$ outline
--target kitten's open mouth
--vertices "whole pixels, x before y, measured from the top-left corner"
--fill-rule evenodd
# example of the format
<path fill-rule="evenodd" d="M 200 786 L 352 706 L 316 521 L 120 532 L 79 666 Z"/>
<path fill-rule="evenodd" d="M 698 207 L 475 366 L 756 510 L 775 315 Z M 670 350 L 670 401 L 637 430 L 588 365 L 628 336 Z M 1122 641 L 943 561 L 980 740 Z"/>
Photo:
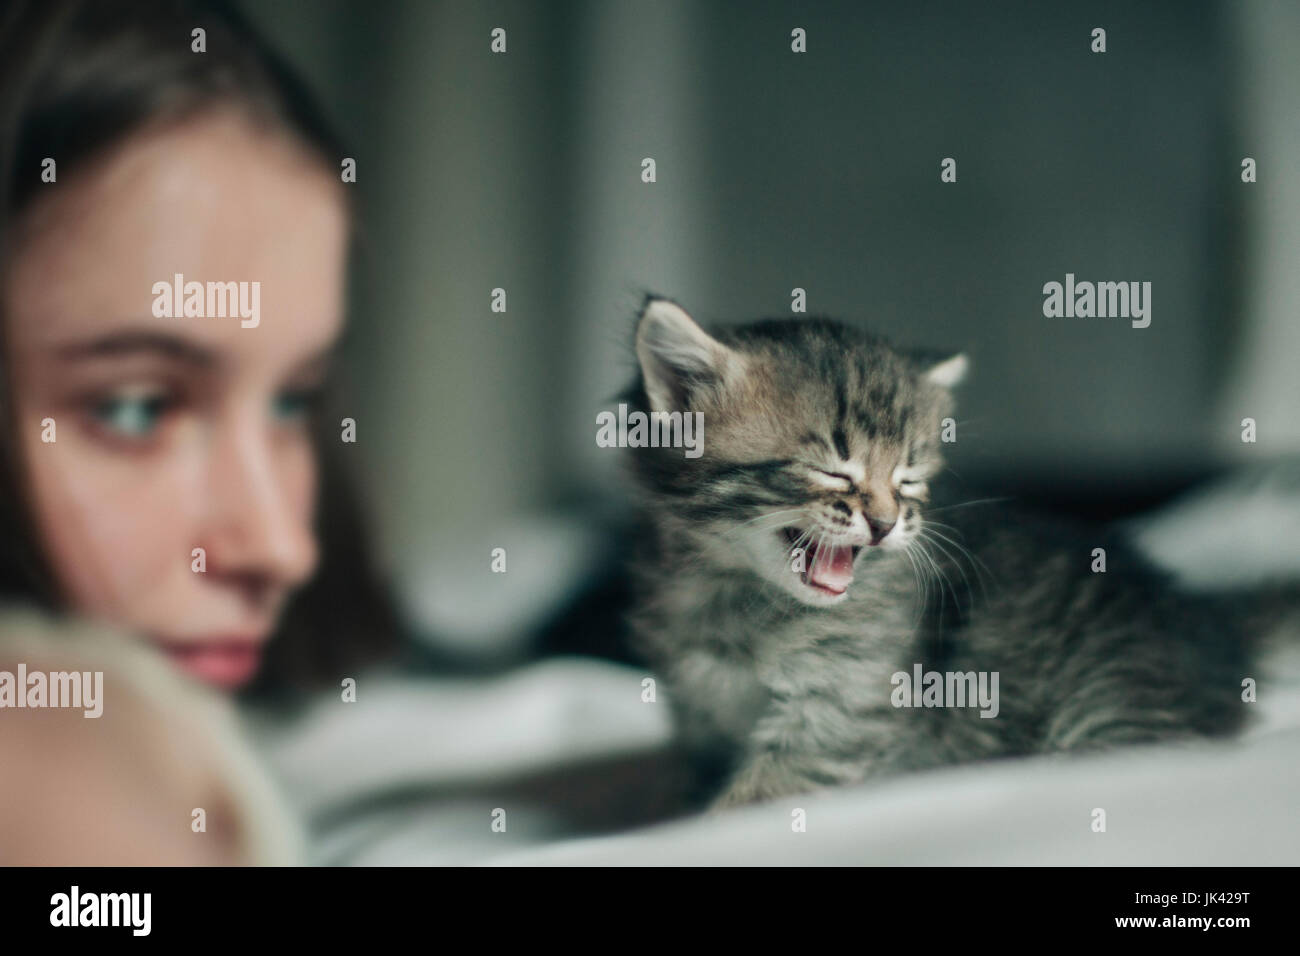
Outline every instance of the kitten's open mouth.
<path fill-rule="evenodd" d="M 853 580 L 854 562 L 862 547 L 844 544 L 836 544 L 817 539 L 817 535 L 808 536 L 805 530 L 787 526 L 780 532 L 790 549 L 797 545 L 804 549 L 803 568 L 799 575 L 805 585 L 828 596 L 838 596 L 844 594 Z"/>

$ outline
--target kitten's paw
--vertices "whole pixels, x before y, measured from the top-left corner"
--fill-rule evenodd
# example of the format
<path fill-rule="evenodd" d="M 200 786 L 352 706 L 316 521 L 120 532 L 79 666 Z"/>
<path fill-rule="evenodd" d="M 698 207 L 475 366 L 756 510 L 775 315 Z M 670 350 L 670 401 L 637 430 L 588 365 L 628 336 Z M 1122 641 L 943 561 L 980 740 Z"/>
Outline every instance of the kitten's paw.
<path fill-rule="evenodd" d="M 800 793 L 813 788 L 809 785 L 803 785 L 770 761 L 760 761 L 742 769 L 709 808 L 711 814 L 738 807 L 767 802 Z"/>
<path fill-rule="evenodd" d="M 764 798 L 746 788 L 731 786 L 718 797 L 708 808 L 708 814 L 716 814 L 731 809 L 756 803 L 762 802 Z"/>

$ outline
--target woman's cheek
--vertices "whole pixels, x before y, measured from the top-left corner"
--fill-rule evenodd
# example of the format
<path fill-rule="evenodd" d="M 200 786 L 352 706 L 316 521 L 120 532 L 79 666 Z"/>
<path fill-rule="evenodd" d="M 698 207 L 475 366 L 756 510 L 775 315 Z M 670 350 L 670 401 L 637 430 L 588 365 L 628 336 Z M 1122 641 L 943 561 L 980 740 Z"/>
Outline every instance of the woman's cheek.
<path fill-rule="evenodd" d="M 319 561 L 320 547 L 316 531 L 316 510 L 318 501 L 319 469 L 316 448 L 303 435 L 301 439 L 286 450 L 285 461 L 281 469 L 284 500 L 286 513 L 292 516 L 296 525 L 295 538 L 300 542 L 305 556 L 300 579 L 295 581 L 290 590 L 300 587 L 313 574 Z"/>
<path fill-rule="evenodd" d="M 284 456 L 286 460 L 281 469 L 285 501 L 290 513 L 295 515 L 308 534 L 312 534 L 318 490 L 318 480 L 316 455 L 309 439 L 302 435 L 288 445 Z"/>
<path fill-rule="evenodd" d="M 175 604 L 174 598 L 188 583 L 201 512 L 201 450 L 192 442 L 180 441 L 164 453 L 145 454 L 106 452 L 93 441 L 66 429 L 53 444 L 37 443 L 28 454 L 36 519 L 56 574 L 71 605 L 83 613 L 101 615 L 128 625 L 150 627 L 156 624 L 155 610 Z"/>

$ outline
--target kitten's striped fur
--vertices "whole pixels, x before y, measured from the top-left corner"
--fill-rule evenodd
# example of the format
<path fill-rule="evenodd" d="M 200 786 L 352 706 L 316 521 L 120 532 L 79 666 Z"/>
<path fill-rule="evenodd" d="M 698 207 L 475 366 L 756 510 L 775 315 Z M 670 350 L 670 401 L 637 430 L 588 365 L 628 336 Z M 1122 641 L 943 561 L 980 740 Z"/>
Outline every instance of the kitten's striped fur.
<path fill-rule="evenodd" d="M 718 805 L 740 804 L 897 772 L 989 757 L 1083 749 L 1233 731 L 1242 721 L 1243 646 L 1221 610 L 1169 591 L 1158 575 L 1118 542 L 1031 520 L 989 504 L 928 508 L 929 486 L 941 469 L 941 422 L 953 410 L 950 389 L 964 372 L 964 359 L 906 354 L 861 331 L 824 319 L 769 320 L 706 334 L 678 305 L 651 296 L 638 322 L 637 351 L 642 373 L 628 399 L 643 410 L 704 412 L 703 456 L 688 460 L 679 449 L 639 448 L 630 453 L 654 536 L 639 572 L 641 599 L 633 629 L 667 687 L 682 739 L 695 754 L 729 768 Z M 926 670 L 1000 673 L 1000 713 L 990 720 L 973 708 L 903 709 L 891 706 L 891 676 L 921 663 Z M 805 577 L 790 568 L 795 544 L 814 554 L 819 543 L 824 561 Z M 1107 573 L 1091 572 L 1094 547 L 1106 547 Z M 850 560 L 830 543 L 852 547 L 852 583 L 839 595 Z"/>

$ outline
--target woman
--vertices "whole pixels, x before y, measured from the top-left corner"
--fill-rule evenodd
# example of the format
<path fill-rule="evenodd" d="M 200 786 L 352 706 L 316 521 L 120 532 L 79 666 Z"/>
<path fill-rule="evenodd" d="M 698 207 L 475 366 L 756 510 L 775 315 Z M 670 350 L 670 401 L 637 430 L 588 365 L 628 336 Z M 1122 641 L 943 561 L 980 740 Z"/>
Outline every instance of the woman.
<path fill-rule="evenodd" d="M 0 562 L 0 598 L 113 625 L 162 654 L 175 672 L 227 694 L 333 683 L 394 648 L 394 616 L 366 560 L 357 518 L 332 462 L 353 446 L 340 442 L 342 411 L 326 415 L 320 403 L 343 326 L 351 210 L 339 166 L 346 155 L 288 71 L 235 12 L 222 3 L 152 0 L 110 3 L 11 3 L 0 19 Z M 44 632 L 26 621 L 10 631 Z"/>

